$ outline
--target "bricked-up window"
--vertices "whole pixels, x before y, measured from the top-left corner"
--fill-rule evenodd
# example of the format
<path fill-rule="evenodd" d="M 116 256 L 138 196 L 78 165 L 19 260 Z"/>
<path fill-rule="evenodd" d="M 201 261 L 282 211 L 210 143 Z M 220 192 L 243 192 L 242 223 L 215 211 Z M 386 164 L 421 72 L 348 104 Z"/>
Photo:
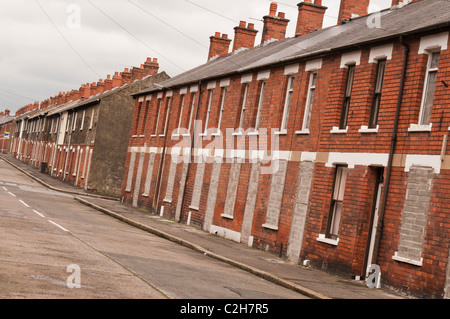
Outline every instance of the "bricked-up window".
<path fill-rule="evenodd" d="M 150 101 L 148 99 L 145 103 L 144 115 L 142 128 L 141 133 L 141 135 L 145 135 L 146 127 L 147 127 L 148 117 L 149 109 L 150 105 Z"/>
<path fill-rule="evenodd" d="M 349 111 L 353 82 L 355 70 L 355 65 L 349 65 L 348 67 L 346 85 L 344 95 L 344 99 L 341 113 L 341 117 L 339 127 L 341 129 L 346 129 Z"/>
<path fill-rule="evenodd" d="M 427 69 L 425 77 L 425 83 L 420 113 L 419 120 L 419 125 L 426 125 L 430 124 L 434 95 L 435 91 L 436 81 L 439 63 L 440 57 L 440 52 L 430 52 L 428 60 Z"/>
<path fill-rule="evenodd" d="M 286 132 L 287 130 L 287 126 L 289 115 L 293 91 L 294 81 L 294 76 L 290 76 L 288 79 L 287 91 L 286 94 L 284 107 L 281 124 L 280 131 L 281 132 Z"/>
<path fill-rule="evenodd" d="M 327 232 L 326 234 L 327 238 L 337 239 L 339 230 L 339 226 L 342 212 L 343 201 L 348 169 L 346 166 L 336 166 L 336 169 L 334 185 L 332 196 L 330 211 L 328 219 Z"/>
<path fill-rule="evenodd" d="M 139 131 L 140 117 L 140 115 L 142 107 L 142 102 L 140 102 L 138 103 L 137 114 L 136 112 L 137 116 L 137 119 L 135 128 L 134 133 L 133 135 L 137 135 Z"/>
<path fill-rule="evenodd" d="M 259 128 L 261 116 L 263 101 L 264 103 L 264 98 L 266 83 L 265 81 L 262 81 L 260 87 L 259 92 L 257 109 L 256 111 L 254 123 L 253 122 L 254 131 L 257 132 Z"/>
<path fill-rule="evenodd" d="M 213 90 L 209 90 L 208 105 L 206 115 L 204 127 L 204 134 L 206 134 L 208 128 L 208 124 L 210 116 L 213 93 Z"/>
<path fill-rule="evenodd" d="M 221 103 L 219 111 L 219 115 L 217 127 L 217 133 L 219 133 L 221 128 L 221 124 L 223 117 L 224 108 L 226 96 L 227 90 L 224 86 L 224 88 L 222 88 L 222 90 Z"/>
<path fill-rule="evenodd" d="M 309 128 L 311 116 L 315 93 L 316 84 L 317 76 L 317 72 L 313 72 L 310 74 L 310 78 L 307 97 L 304 116 L 302 130 L 308 130 Z"/>
<path fill-rule="evenodd" d="M 182 94 L 181 96 L 181 100 L 179 109 L 179 113 L 178 117 L 177 126 L 176 134 L 180 134 L 180 131 L 182 123 L 182 119 L 184 107 L 185 101 L 185 94 Z"/>
<path fill-rule="evenodd" d="M 162 98 L 158 99 L 158 104 L 156 114 L 157 114 L 155 118 L 154 117 L 153 128 L 153 132 L 152 136 L 156 136 L 157 132 L 157 131 L 159 120 L 162 104 Z"/>
<path fill-rule="evenodd" d="M 372 101 L 372 105 L 369 119 L 368 128 L 376 128 L 378 120 L 378 117 L 383 85 L 386 63 L 386 59 L 378 60 L 377 67 L 376 76 L 374 86 L 374 91 Z"/>
<path fill-rule="evenodd" d="M 247 101 L 248 92 L 249 84 L 247 83 L 244 84 L 243 92 L 243 96 L 241 106 L 241 111 L 239 117 L 238 129 L 240 133 L 243 129 L 243 125 L 245 114 L 246 105 Z"/>

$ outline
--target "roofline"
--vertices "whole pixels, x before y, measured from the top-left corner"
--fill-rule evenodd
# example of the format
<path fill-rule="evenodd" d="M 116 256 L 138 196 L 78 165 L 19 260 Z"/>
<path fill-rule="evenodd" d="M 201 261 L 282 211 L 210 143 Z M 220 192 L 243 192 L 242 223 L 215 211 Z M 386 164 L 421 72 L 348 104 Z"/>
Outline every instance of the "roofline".
<path fill-rule="evenodd" d="M 360 47 L 381 42 L 398 39 L 401 37 L 407 37 L 431 31 L 435 33 L 449 29 L 450 25 L 450 21 L 444 22 L 405 32 L 395 34 L 367 41 L 360 42 L 345 46 L 333 49 L 324 49 L 310 53 L 304 54 L 306 55 L 283 59 L 273 62 L 274 61 L 253 68 L 247 69 L 242 68 L 234 71 L 213 76 L 210 76 L 192 81 L 162 88 L 151 87 L 130 95 L 135 98 L 144 95 L 180 87 L 195 84 L 202 81 L 210 81 L 216 79 L 250 72 L 254 72 L 265 69 L 268 67 L 276 67 L 292 63 L 294 61 L 300 61 L 309 60 L 312 58 L 318 58 L 337 53 L 335 52 L 347 51 L 356 47 Z"/>

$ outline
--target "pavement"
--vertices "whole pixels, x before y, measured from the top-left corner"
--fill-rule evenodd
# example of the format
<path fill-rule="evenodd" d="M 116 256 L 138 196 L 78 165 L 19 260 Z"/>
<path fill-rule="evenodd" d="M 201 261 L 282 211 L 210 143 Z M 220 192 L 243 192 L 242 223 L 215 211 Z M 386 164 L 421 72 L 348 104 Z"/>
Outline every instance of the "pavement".
<path fill-rule="evenodd" d="M 363 281 L 349 280 L 328 273 L 324 271 L 292 263 L 277 255 L 220 237 L 195 227 L 173 221 L 168 219 L 122 203 L 116 198 L 92 193 L 61 181 L 48 175 L 40 172 L 40 170 L 7 155 L 0 155 L 0 158 L 7 162 L 31 178 L 49 188 L 74 195 L 74 199 L 99 211 L 130 225 L 189 248 L 203 254 L 234 266 L 270 281 L 315 299 L 405 299 L 409 298 L 393 291 L 382 289 L 368 288 Z"/>

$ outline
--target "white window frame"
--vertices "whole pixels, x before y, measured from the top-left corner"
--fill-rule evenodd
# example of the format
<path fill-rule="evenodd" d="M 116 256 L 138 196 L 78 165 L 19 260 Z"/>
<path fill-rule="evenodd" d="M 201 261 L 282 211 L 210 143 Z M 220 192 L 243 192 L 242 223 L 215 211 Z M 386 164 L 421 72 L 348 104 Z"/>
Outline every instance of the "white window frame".
<path fill-rule="evenodd" d="M 243 125 L 245 113 L 246 106 L 248 94 L 249 87 L 249 83 L 244 83 L 244 94 L 242 103 L 241 108 L 240 116 L 239 121 L 238 131 L 241 132 L 243 131 Z"/>
<path fill-rule="evenodd" d="M 208 95 L 209 93 L 208 105 L 206 117 L 205 122 L 204 130 L 202 134 L 200 135 L 205 136 L 207 134 L 208 124 L 210 116 L 212 102 L 213 94 L 213 89 L 210 89 Z"/>
<path fill-rule="evenodd" d="M 436 77 L 438 72 L 439 66 L 431 68 L 432 59 L 434 54 L 441 54 L 440 51 L 429 51 L 428 54 L 427 68 L 425 76 L 424 85 L 420 110 L 419 116 L 419 120 L 418 124 L 421 125 L 428 125 L 432 123 L 423 123 L 423 119 L 425 110 L 425 105 L 427 98 L 427 92 L 429 83 L 428 82 L 430 73 L 435 72 L 436 72 Z M 432 104 L 430 107 L 432 108 Z"/>
<path fill-rule="evenodd" d="M 95 109 L 93 108 L 92 110 L 90 122 L 89 129 L 90 131 L 93 127 L 93 125 L 95 113 Z"/>
<path fill-rule="evenodd" d="M 318 75 L 317 71 L 312 71 L 310 74 L 310 80 L 309 80 L 307 96 L 303 121 L 301 132 L 296 132 L 299 133 L 309 133 L 310 122 L 311 120 L 312 109 L 314 101 L 317 78 L 317 74 Z"/>
<path fill-rule="evenodd" d="M 195 105 L 196 92 L 192 92 L 192 97 L 190 113 L 188 125 L 188 129 L 186 134 L 182 134 L 185 136 L 190 136 L 190 133 L 192 125 L 193 117 L 194 117 Z"/>
<path fill-rule="evenodd" d="M 295 76 L 289 76 L 288 79 L 288 83 L 286 91 L 284 107 L 281 124 L 280 129 L 278 133 L 284 134 L 287 132 L 288 120 L 291 106 L 292 102 L 292 98 L 295 78 Z"/>
<path fill-rule="evenodd" d="M 262 106 L 264 102 L 264 99 L 266 87 L 266 81 L 262 81 L 261 84 L 258 101 L 257 113 L 256 115 L 254 129 L 254 133 L 258 133 L 261 117 L 262 110 Z"/>
<path fill-rule="evenodd" d="M 80 131 L 82 131 L 84 126 L 86 112 L 87 111 L 83 110 L 82 120 L 81 122 Z"/>
<path fill-rule="evenodd" d="M 72 125 L 72 131 L 75 131 L 76 127 L 77 116 L 77 112 L 75 112 L 74 115 Z"/>
<path fill-rule="evenodd" d="M 331 221 L 329 221 L 329 225 L 327 228 L 327 234 L 326 238 L 329 238 L 335 240 L 337 239 L 339 234 L 340 222 L 342 218 L 343 206 L 346 184 L 348 176 L 348 166 L 340 165 L 336 166 L 336 170 L 333 190 L 330 209 L 329 218 L 331 218 Z M 339 207 L 340 203 L 340 210 L 338 215 L 336 214 Z"/>
<path fill-rule="evenodd" d="M 222 96 L 220 109 L 219 113 L 219 117 L 217 127 L 217 132 L 213 135 L 220 135 L 221 131 L 221 125 L 223 117 L 225 101 L 227 93 L 227 89 L 226 87 L 222 87 Z"/>
<path fill-rule="evenodd" d="M 176 135 L 179 135 L 180 133 L 181 125 L 183 114 L 184 107 L 185 101 L 185 94 L 182 94 L 181 96 L 181 100 L 179 116 L 178 121 Z"/>
<path fill-rule="evenodd" d="M 161 98 L 163 97 L 159 98 L 158 109 L 156 120 L 156 122 L 154 130 L 154 134 L 150 135 L 153 137 L 157 136 L 158 130 L 159 120 L 161 107 L 162 105 L 163 98 Z"/>

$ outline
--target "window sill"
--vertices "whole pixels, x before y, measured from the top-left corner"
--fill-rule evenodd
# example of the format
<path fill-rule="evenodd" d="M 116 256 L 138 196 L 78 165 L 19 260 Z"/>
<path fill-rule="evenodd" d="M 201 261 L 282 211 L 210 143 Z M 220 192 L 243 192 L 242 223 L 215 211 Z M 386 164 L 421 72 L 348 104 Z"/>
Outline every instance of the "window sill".
<path fill-rule="evenodd" d="M 132 135 L 133 138 L 137 138 L 139 136 L 136 135 Z"/>
<path fill-rule="evenodd" d="M 179 138 L 180 136 L 180 134 L 172 134 L 172 138 Z"/>
<path fill-rule="evenodd" d="M 287 130 L 284 130 L 280 131 L 274 132 L 275 135 L 287 135 Z"/>
<path fill-rule="evenodd" d="M 426 125 L 414 124 L 410 124 L 410 127 L 408 128 L 408 132 L 431 132 L 432 124 L 431 122 L 430 124 Z"/>
<path fill-rule="evenodd" d="M 333 126 L 331 130 L 330 131 L 331 134 L 346 134 L 348 131 L 348 127 L 347 125 L 345 129 L 340 129 L 339 127 Z"/>
<path fill-rule="evenodd" d="M 151 137 L 156 137 L 158 135 L 152 134 Z"/>
<path fill-rule="evenodd" d="M 207 136 L 207 133 L 200 133 L 199 136 L 203 137 Z"/>
<path fill-rule="evenodd" d="M 166 198 L 162 200 L 167 203 L 172 203 L 172 200 L 170 199 L 166 199 Z"/>
<path fill-rule="evenodd" d="M 397 261 L 411 264 L 417 266 L 422 266 L 423 260 L 423 258 L 420 258 L 420 261 L 407 258 L 399 256 L 398 253 L 399 252 L 395 252 L 394 256 L 392 256 L 392 260 L 393 259 Z"/>
<path fill-rule="evenodd" d="M 149 197 L 149 194 L 143 193 L 142 196 L 145 197 Z"/>
<path fill-rule="evenodd" d="M 198 212 L 199 208 L 200 207 L 192 206 L 193 205 L 189 206 L 189 209 L 197 210 Z"/>
<path fill-rule="evenodd" d="M 317 241 L 325 243 L 332 245 L 337 246 L 339 241 L 339 238 L 335 239 L 327 238 L 326 239 L 325 234 L 320 234 L 319 233 L 318 238 L 316 238 Z"/>
<path fill-rule="evenodd" d="M 164 137 L 166 135 L 164 134 L 159 134 L 159 137 Z"/>
<path fill-rule="evenodd" d="M 140 138 L 144 138 L 146 136 L 144 135 L 139 135 Z"/>
<path fill-rule="evenodd" d="M 220 136 L 221 134 L 221 133 L 219 130 L 218 132 L 212 133 L 211 136 Z"/>
<path fill-rule="evenodd" d="M 360 133 L 378 133 L 379 125 L 376 126 L 376 128 L 368 128 L 368 126 L 362 125 L 358 131 Z"/>
<path fill-rule="evenodd" d="M 247 135 L 250 136 L 258 136 L 259 135 L 259 131 L 254 131 L 252 132 L 248 132 Z M 449 129 L 450 131 L 450 126 Z"/>
<path fill-rule="evenodd" d="M 265 223 L 262 225 L 262 227 L 273 230 L 278 230 L 278 226 Z"/>
<path fill-rule="evenodd" d="M 184 137 L 190 137 L 190 133 L 184 133 L 186 134 L 180 134 Z"/>
<path fill-rule="evenodd" d="M 300 135 L 309 135 L 310 133 L 309 129 L 303 129 L 301 130 L 295 131 L 295 134 Z"/>
<path fill-rule="evenodd" d="M 240 132 L 234 132 L 233 131 L 232 136 L 242 136 L 243 135 L 242 131 L 238 131 Z"/>
<path fill-rule="evenodd" d="M 231 215 L 223 213 L 223 214 L 220 215 L 224 218 L 230 219 L 233 219 L 233 215 Z"/>

